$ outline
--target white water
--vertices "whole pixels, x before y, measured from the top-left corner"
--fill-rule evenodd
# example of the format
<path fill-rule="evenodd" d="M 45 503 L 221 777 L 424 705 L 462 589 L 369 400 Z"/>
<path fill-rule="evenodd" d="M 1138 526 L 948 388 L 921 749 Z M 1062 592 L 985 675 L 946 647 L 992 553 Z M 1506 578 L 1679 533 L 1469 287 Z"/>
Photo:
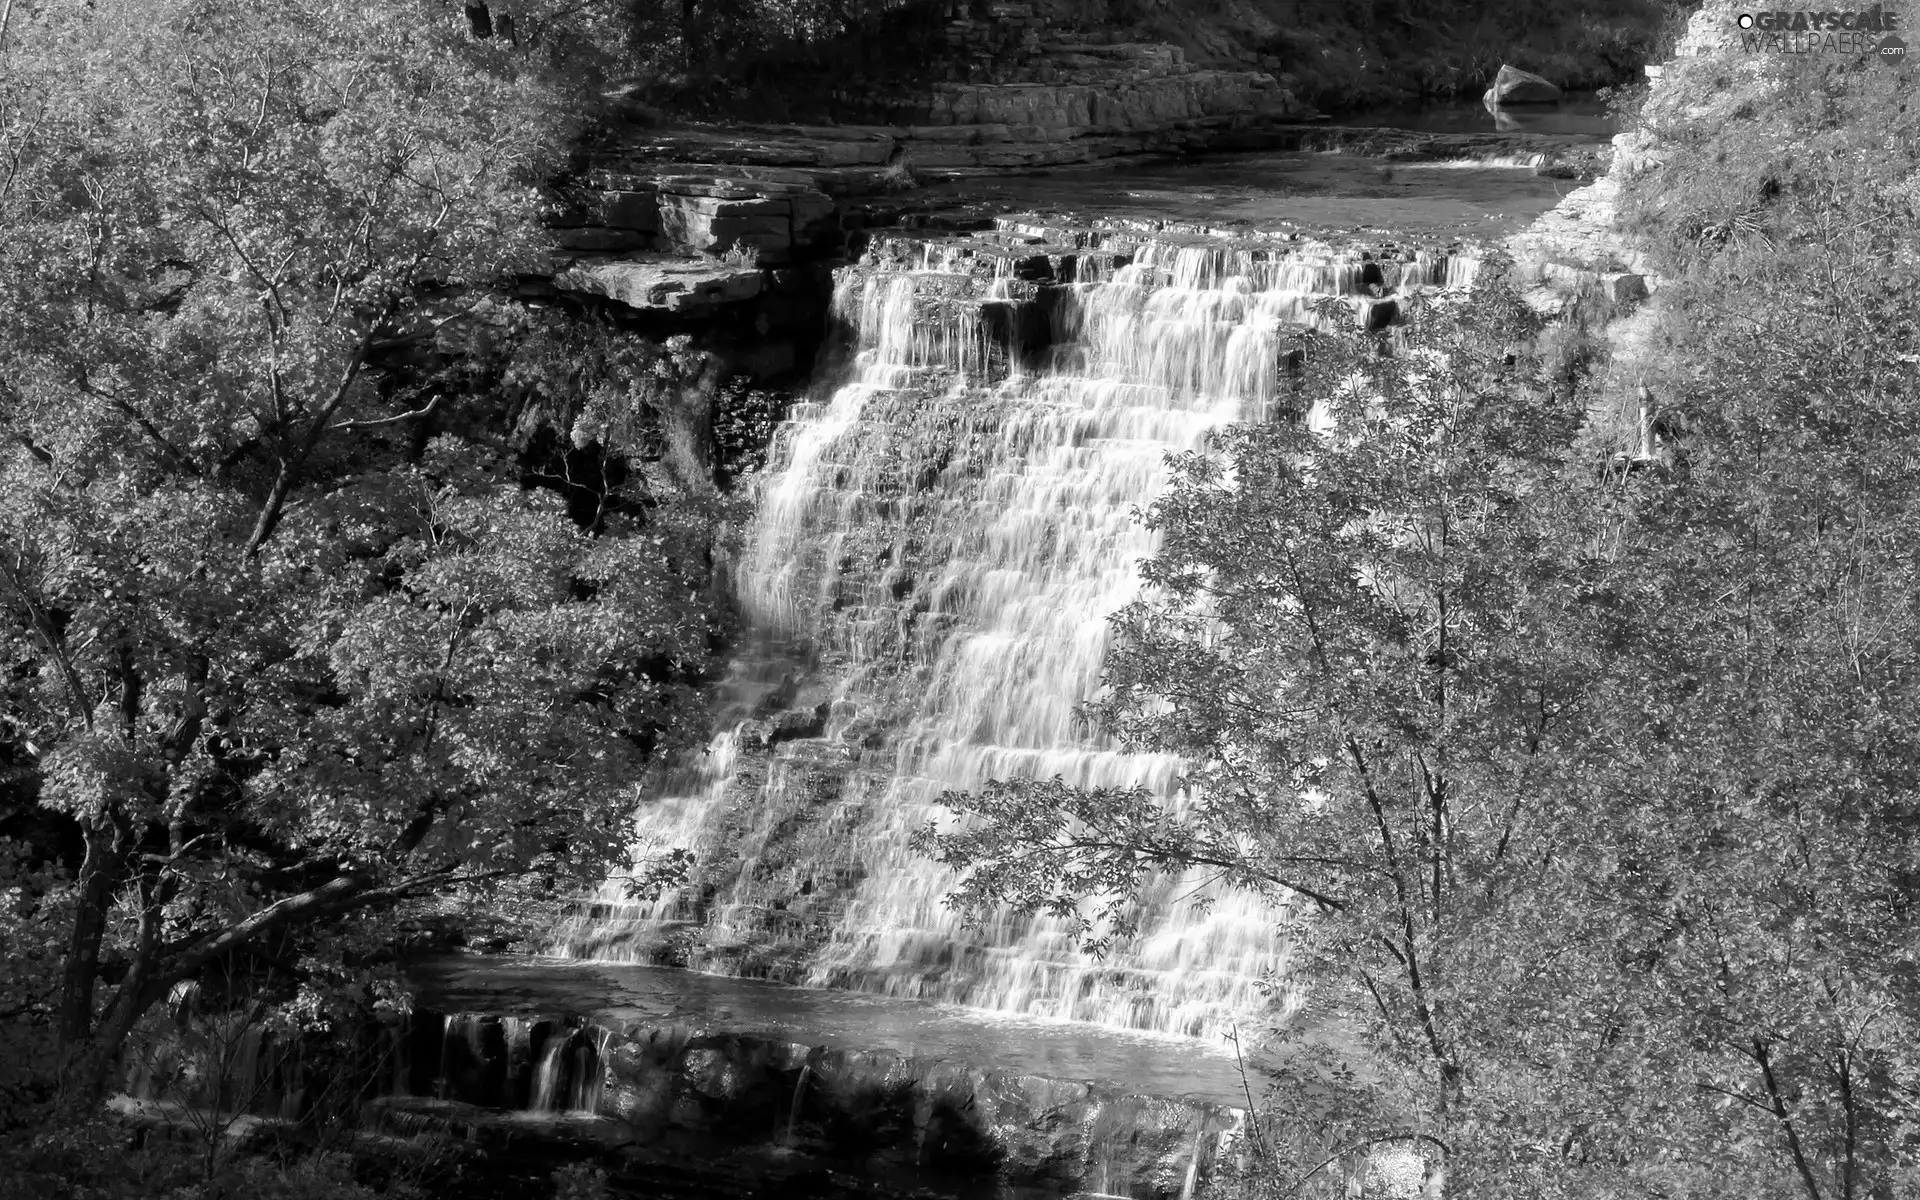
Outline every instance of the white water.
<path fill-rule="evenodd" d="M 1143 896 L 1139 933 L 1097 963 L 1072 947 L 1062 921 L 1001 915 L 972 931 L 943 902 L 956 879 L 907 849 L 915 829 L 952 816 L 939 797 L 995 779 L 1057 777 L 1080 787 L 1146 787 L 1174 802 L 1181 763 L 1165 755 L 1123 753 L 1085 730 L 1075 710 L 1099 688 L 1112 614 L 1137 595 L 1139 563 L 1155 546 L 1135 516 L 1166 484 L 1168 454 L 1193 448 L 1224 422 L 1265 419 L 1280 387 L 1276 364 L 1289 326 L 1314 323 L 1309 304 L 1334 294 L 1365 315 L 1360 256 L 1278 241 L 1234 246 L 1109 240 L 1101 248 L 1132 253 L 1124 266 L 1088 253 L 1052 313 L 1054 345 L 1048 366 L 985 380 L 997 357 L 977 301 L 1026 302 L 1005 258 L 986 260 L 942 242 L 882 248 L 896 267 L 841 272 L 834 310 L 856 332 L 858 352 L 849 380 L 824 404 L 802 406 L 785 433 L 780 470 L 766 481 L 736 584 L 751 625 L 772 642 L 806 647 L 833 665 L 816 680 L 833 706 L 825 740 L 780 745 L 762 776 L 751 772 L 738 728 L 721 732 L 702 761 L 644 809 L 636 852 L 644 858 L 682 847 L 725 869 L 711 898 L 683 891 L 635 904 L 611 884 L 590 917 L 562 931 L 561 953 L 642 962 L 682 922 L 701 923 L 693 966 L 732 970 L 729 952 L 757 943 L 790 915 L 829 934 L 796 939 L 787 978 L 1009 1012 L 1187 1035 L 1223 1033 L 1266 1005 L 1287 960 L 1276 911 L 1256 896 L 1211 891 L 1197 879 L 1162 879 Z M 1383 262 L 1385 284 L 1402 292 L 1470 282 L 1471 259 Z M 923 411 L 929 405 L 948 458 L 922 463 L 884 436 Z M 865 754 L 829 800 L 802 797 L 812 771 Z M 777 847 L 791 818 L 830 830 L 796 863 Z M 837 739 L 870 713 L 887 713 L 887 735 L 864 751 Z M 809 909 L 815 877 L 857 881 Z M 916 471 L 938 471 L 928 487 L 901 487 Z"/>
<path fill-rule="evenodd" d="M 1476 170 L 1497 169 L 1530 170 L 1538 168 L 1547 159 L 1544 154 L 1534 153 L 1530 154 L 1488 154 L 1472 157 L 1428 161 L 1394 162 L 1394 170 Z"/>

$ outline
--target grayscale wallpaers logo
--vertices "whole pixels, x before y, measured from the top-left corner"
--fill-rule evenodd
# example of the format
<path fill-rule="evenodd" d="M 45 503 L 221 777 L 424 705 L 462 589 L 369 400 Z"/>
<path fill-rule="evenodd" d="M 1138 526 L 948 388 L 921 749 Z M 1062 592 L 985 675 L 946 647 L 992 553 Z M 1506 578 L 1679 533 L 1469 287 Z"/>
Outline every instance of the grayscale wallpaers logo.
<path fill-rule="evenodd" d="M 1904 58 L 1907 46 L 1896 31 L 1904 27 L 1900 14 L 1878 5 L 1866 10 L 1774 11 L 1741 14 L 1737 19 L 1744 48 L 1751 52 L 1792 53 L 1844 53 L 1869 54 L 1877 60 L 1894 65 Z"/>

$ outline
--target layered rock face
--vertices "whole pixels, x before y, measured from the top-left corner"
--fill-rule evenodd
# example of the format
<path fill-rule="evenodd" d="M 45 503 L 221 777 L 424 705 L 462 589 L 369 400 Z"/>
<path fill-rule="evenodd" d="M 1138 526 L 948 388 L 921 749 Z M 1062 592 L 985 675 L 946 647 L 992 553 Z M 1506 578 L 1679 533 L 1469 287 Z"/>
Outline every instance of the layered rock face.
<path fill-rule="evenodd" d="M 631 139 L 632 149 L 667 153 L 697 162 L 700 143 L 728 133 L 764 142 L 759 154 L 742 146 L 743 156 L 760 164 L 839 168 L 868 166 L 922 171 L 1027 168 L 1093 161 L 1124 154 L 1220 148 L 1246 129 L 1309 117 L 1313 113 L 1265 71 L 1198 69 L 1179 48 L 1159 43 L 1036 42 L 1013 63 L 989 56 L 966 78 L 844 94 L 835 124 L 774 126 L 728 125 L 725 130 L 692 128 L 676 155 L 671 135 L 663 142 L 647 131 Z"/>
<path fill-rule="evenodd" d="M 909 138 L 937 139 L 925 126 L 1005 126 L 1005 139 L 1016 142 L 1061 142 L 1096 135 L 1118 136 L 1160 133 L 1189 122 L 1220 123 L 1222 119 L 1297 119 L 1310 114 L 1267 73 L 1195 69 L 1176 47 L 1157 45 L 1105 47 L 1062 46 L 1037 79 L 1000 84 L 939 84 L 925 96 L 891 103 L 892 122 L 907 126 Z"/>

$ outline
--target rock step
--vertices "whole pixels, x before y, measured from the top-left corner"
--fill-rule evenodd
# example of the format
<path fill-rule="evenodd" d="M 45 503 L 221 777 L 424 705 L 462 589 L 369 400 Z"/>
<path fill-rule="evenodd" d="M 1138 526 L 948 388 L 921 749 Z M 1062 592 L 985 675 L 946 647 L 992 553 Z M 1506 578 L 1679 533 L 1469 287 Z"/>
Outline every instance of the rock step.
<path fill-rule="evenodd" d="M 608 261 L 578 263 L 557 273 L 554 285 L 563 290 L 606 298 L 636 309 L 686 315 L 757 297 L 766 285 L 766 273 L 755 267 L 664 255 L 651 255 Z"/>

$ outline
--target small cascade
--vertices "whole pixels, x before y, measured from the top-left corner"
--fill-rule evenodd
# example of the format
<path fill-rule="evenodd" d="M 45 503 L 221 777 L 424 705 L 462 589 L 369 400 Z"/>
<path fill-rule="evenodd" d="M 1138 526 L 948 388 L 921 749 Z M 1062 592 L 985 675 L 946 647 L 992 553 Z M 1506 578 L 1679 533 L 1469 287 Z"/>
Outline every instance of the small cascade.
<path fill-rule="evenodd" d="M 1155 547 L 1135 514 L 1165 486 L 1168 455 L 1192 449 L 1225 423 L 1291 417 L 1280 361 L 1299 336 L 1336 318 L 1319 302 L 1332 296 L 1363 326 L 1391 302 L 1400 321 L 1423 290 L 1466 286 L 1478 264 L 1469 254 L 1385 247 L 1362 253 L 1288 237 L 1113 225 L 1091 230 L 1020 217 L 974 235 L 875 237 L 861 262 L 838 272 L 833 313 L 850 341 L 851 369 L 830 398 L 799 406 L 782 436 L 736 576 L 739 600 L 760 641 L 721 692 L 732 711 L 704 757 L 660 780 L 639 815 L 638 862 L 692 856 L 686 884 L 639 896 L 617 879 L 560 930 L 554 951 L 576 957 L 676 965 L 1188 1036 L 1217 1034 L 1268 1002 L 1287 955 L 1273 910 L 1245 894 L 1214 892 L 1199 878 L 1163 878 L 1142 897 L 1138 931 L 1096 962 L 1072 946 L 1066 921 L 1006 913 L 969 930 L 943 902 L 955 880 L 908 849 L 914 831 L 953 816 L 941 798 L 999 778 L 1058 778 L 1080 787 L 1145 787 L 1180 805 L 1178 759 L 1126 752 L 1088 731 L 1075 710 L 1098 689 L 1112 614 L 1136 596 L 1139 564 Z"/>
<path fill-rule="evenodd" d="M 792 1099 L 788 1111 L 784 1140 L 784 1144 L 791 1146 L 797 1144 L 797 1131 L 807 1086 L 811 1077 L 812 1067 L 810 1062 L 802 1064 L 796 1081 Z"/>
<path fill-rule="evenodd" d="M 1547 160 L 1547 154 L 1508 152 L 1504 153 L 1480 153 L 1462 157 L 1438 159 L 1429 161 L 1395 162 L 1395 170 L 1421 170 L 1425 169 L 1458 170 L 1491 169 L 1536 170 Z"/>
<path fill-rule="evenodd" d="M 548 1113 L 596 1113 L 604 1100 L 604 1057 L 608 1031 L 601 1027 L 470 1012 L 417 1016 L 405 1041 L 412 1047 L 396 1073 L 390 1095 L 467 1103 L 493 1108 Z"/>
<path fill-rule="evenodd" d="M 1205 1150 L 1205 1129 L 1196 1132 L 1192 1150 L 1189 1157 L 1188 1164 L 1179 1195 L 1179 1200 L 1194 1200 L 1199 1178 L 1200 1168 Z"/>
<path fill-rule="evenodd" d="M 565 1106 L 560 1102 L 566 1089 L 570 1039 L 555 1037 L 548 1040 L 542 1051 L 535 1069 L 532 1093 L 528 1107 L 534 1111 L 561 1111 Z"/>

